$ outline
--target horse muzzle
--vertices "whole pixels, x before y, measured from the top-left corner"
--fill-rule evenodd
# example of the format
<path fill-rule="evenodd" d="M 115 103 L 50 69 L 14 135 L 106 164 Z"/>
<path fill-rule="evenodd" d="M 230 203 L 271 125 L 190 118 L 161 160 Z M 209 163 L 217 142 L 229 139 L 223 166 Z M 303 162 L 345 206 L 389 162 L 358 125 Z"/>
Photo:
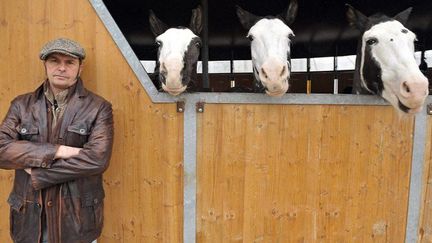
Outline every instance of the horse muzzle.
<path fill-rule="evenodd" d="M 429 93 L 429 85 L 428 81 L 426 77 L 422 76 L 412 81 L 405 81 L 400 84 L 398 99 L 399 103 L 399 108 L 403 111 L 407 113 L 415 113 L 421 110 L 426 98 Z"/>

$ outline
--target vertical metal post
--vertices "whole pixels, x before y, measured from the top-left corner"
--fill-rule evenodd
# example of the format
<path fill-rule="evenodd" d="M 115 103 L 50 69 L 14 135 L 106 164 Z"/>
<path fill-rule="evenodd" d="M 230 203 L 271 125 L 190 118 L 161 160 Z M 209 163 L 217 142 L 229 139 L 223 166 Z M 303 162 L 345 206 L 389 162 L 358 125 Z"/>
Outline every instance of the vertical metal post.
<path fill-rule="evenodd" d="M 427 126 L 427 122 L 426 107 L 420 113 L 416 115 L 415 121 L 413 147 L 411 167 L 410 185 L 408 207 L 407 223 L 406 228 L 405 243 L 418 242 L 419 225 L 421 217 L 420 213 L 421 205 L 422 184 L 423 172 L 424 159 L 425 151 L 425 145 L 427 137 L 425 132 Z"/>
<path fill-rule="evenodd" d="M 202 9 L 203 13 L 203 26 L 201 38 L 202 42 L 201 54 L 202 68 L 202 75 L 203 87 L 205 90 L 209 89 L 210 85 L 209 86 L 208 65 L 209 56 L 208 41 L 208 0 L 201 0 Z"/>
<path fill-rule="evenodd" d="M 197 135 L 196 122 L 197 116 L 194 108 L 195 104 L 193 99 L 188 99 L 186 102 L 186 106 L 184 114 L 184 138 L 183 142 L 184 152 L 184 180 L 183 203 L 183 243 L 196 243 L 196 198 L 197 188 L 196 173 Z"/>
<path fill-rule="evenodd" d="M 309 94 L 311 93 L 311 82 L 310 67 L 310 59 L 308 56 L 307 61 L 307 80 L 306 93 Z"/>
<path fill-rule="evenodd" d="M 336 44 L 336 49 L 334 57 L 334 75 L 333 90 L 333 94 L 338 94 L 338 48 Z"/>
<path fill-rule="evenodd" d="M 235 85 L 234 69 L 234 58 L 233 47 L 231 44 L 231 50 L 230 67 L 230 88 L 235 88 L 236 84 Z"/>

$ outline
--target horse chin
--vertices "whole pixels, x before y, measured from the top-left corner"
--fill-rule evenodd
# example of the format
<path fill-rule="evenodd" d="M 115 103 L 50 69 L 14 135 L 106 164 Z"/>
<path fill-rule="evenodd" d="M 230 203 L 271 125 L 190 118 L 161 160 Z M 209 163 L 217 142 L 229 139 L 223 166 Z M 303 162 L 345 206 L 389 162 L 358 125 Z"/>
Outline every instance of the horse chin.
<path fill-rule="evenodd" d="M 182 93 L 186 90 L 186 89 L 188 87 L 184 86 L 180 88 L 175 89 L 166 87 L 167 86 L 163 86 L 163 90 L 171 95 L 176 96 Z"/>
<path fill-rule="evenodd" d="M 416 108 L 412 108 L 409 110 L 409 114 L 416 114 L 420 112 L 422 110 L 423 106 L 421 106 Z"/>
<path fill-rule="evenodd" d="M 273 97 L 280 97 L 284 95 L 288 90 L 289 86 L 287 81 L 283 83 L 282 86 L 277 89 L 271 90 L 270 92 L 270 89 L 266 88 L 265 89 L 266 94 Z"/>
<path fill-rule="evenodd" d="M 283 96 L 286 92 L 288 90 L 282 89 L 280 90 L 276 90 L 278 91 L 271 92 L 267 90 L 265 91 L 267 95 L 268 94 L 270 96 L 275 97 L 279 97 Z"/>
<path fill-rule="evenodd" d="M 415 107 L 409 107 L 404 104 L 398 99 L 398 106 L 399 110 L 405 114 L 408 114 L 413 115 L 421 111 L 423 107 L 422 105 Z"/>

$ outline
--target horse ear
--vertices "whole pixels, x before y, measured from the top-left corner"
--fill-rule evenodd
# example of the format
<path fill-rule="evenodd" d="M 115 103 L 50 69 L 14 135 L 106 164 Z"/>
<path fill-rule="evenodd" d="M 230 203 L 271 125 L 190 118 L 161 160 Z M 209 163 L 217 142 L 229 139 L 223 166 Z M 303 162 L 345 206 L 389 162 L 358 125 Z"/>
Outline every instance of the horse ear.
<path fill-rule="evenodd" d="M 345 5 L 349 8 L 348 9 L 346 13 L 347 18 L 350 25 L 354 26 L 360 30 L 364 30 L 365 29 L 368 22 L 369 21 L 367 17 L 359 11 L 355 9 L 355 8 L 348 4 Z"/>
<path fill-rule="evenodd" d="M 156 16 L 152 10 L 149 11 L 149 16 L 150 28 L 154 36 L 158 36 L 165 32 L 168 28 L 169 27 L 158 18 Z"/>
<path fill-rule="evenodd" d="M 236 5 L 236 12 L 241 24 L 244 28 L 249 30 L 260 18 L 261 17 L 256 16 L 241 8 L 240 6 Z"/>
<path fill-rule="evenodd" d="M 294 21 L 297 15 L 298 9 L 298 4 L 297 0 L 291 0 L 291 1 L 288 8 L 286 15 L 284 19 L 285 20 L 287 25 L 291 25 Z"/>
<path fill-rule="evenodd" d="M 399 13 L 393 17 L 394 19 L 398 21 L 404 25 L 406 24 L 409 17 L 411 13 L 412 9 L 412 7 L 409 7 L 409 8 Z"/>
<path fill-rule="evenodd" d="M 202 23 L 202 9 L 200 5 L 198 7 L 192 10 L 192 14 L 189 27 L 192 31 L 193 32 L 198 35 L 201 31 L 203 26 Z"/>

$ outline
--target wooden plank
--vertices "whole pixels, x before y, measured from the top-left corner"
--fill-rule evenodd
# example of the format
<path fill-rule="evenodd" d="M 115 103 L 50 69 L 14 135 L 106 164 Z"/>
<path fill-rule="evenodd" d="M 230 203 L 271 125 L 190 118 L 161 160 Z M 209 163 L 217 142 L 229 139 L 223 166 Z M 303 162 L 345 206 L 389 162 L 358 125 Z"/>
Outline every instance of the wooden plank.
<path fill-rule="evenodd" d="M 425 155 L 423 183 L 423 193 L 422 197 L 423 201 L 421 213 L 420 227 L 419 234 L 419 242 L 428 243 L 432 242 L 432 148 L 431 144 L 432 124 L 432 118 L 429 116 L 427 119 L 427 127 L 426 134 L 428 134 L 426 143 L 425 148 Z"/>
<path fill-rule="evenodd" d="M 220 105 L 207 104 L 205 112 L 198 117 L 198 185 L 197 234 L 198 242 L 403 242 L 405 233 L 412 148 L 413 119 L 403 119 L 390 107 L 369 106 L 297 105 Z"/>
<path fill-rule="evenodd" d="M 113 105 L 115 124 L 115 136 L 114 149 L 110 167 L 104 176 L 104 184 L 106 192 L 105 209 L 105 223 L 102 236 L 97 242 L 182 242 L 182 195 L 183 175 L 182 171 L 183 155 L 183 115 L 178 113 L 174 104 L 153 104 L 112 40 L 109 34 L 87 0 L 68 0 L 64 1 L 46 0 L 28 0 L 16 1 L 0 0 L 0 76 L 0 117 L 4 117 L 11 101 L 16 95 L 34 90 L 45 77 L 42 64 L 38 57 L 41 46 L 48 40 L 62 36 L 75 39 L 83 45 L 87 52 L 83 76 L 86 86 L 91 90 L 107 98 Z M 12 172 L 1 170 L 0 175 L 0 215 L 5 215 L 0 220 L 0 242 L 9 242 L 9 210 L 6 199 L 11 189 Z"/>

